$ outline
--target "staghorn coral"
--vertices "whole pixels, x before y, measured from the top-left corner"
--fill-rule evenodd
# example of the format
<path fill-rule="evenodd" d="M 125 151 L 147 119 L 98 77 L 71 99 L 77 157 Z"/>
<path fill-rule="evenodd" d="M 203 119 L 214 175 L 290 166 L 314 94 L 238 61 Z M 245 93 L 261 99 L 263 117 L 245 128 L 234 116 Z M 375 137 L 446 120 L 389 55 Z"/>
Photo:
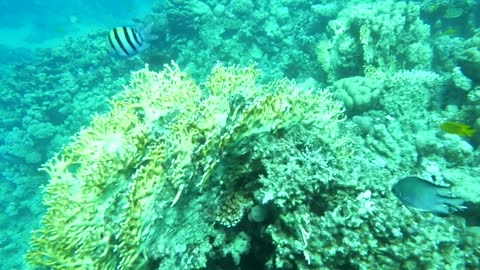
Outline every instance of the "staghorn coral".
<path fill-rule="evenodd" d="M 40 228 L 33 233 L 30 249 L 25 258 L 30 264 L 58 269 L 141 269 L 152 264 L 164 269 L 173 261 L 179 263 L 169 249 L 171 237 L 187 231 L 177 229 L 181 226 L 208 229 L 207 223 L 215 218 L 215 214 L 197 217 L 195 223 L 174 224 L 177 219 L 167 219 L 162 215 L 182 216 L 183 206 L 195 201 L 197 187 L 220 186 L 232 192 L 232 186 L 256 169 L 242 162 L 254 149 L 262 147 L 262 142 L 274 140 L 278 137 L 298 132 L 326 143 L 334 141 L 337 123 L 342 117 L 342 107 L 327 91 L 301 90 L 290 80 L 277 80 L 265 85 L 256 85 L 257 71 L 252 67 L 242 69 L 233 67 L 227 68 L 217 64 L 202 88 L 195 83 L 173 63 L 158 74 L 147 69 L 133 73 L 130 84 L 112 102 L 112 108 L 108 113 L 94 117 L 90 126 L 81 130 L 63 150 L 43 167 L 51 181 L 45 189 L 44 203 L 48 208 Z M 184 246 L 194 258 L 182 257 L 180 267 L 191 269 L 205 267 L 206 258 L 213 245 L 207 242 L 200 246 L 202 240 L 189 236 L 196 241 Z M 247 239 L 240 242 L 248 244 L 223 253 L 244 253 L 249 244 Z M 158 249 L 162 246 L 166 246 L 166 252 Z M 170 238 L 160 238 L 167 233 Z"/>

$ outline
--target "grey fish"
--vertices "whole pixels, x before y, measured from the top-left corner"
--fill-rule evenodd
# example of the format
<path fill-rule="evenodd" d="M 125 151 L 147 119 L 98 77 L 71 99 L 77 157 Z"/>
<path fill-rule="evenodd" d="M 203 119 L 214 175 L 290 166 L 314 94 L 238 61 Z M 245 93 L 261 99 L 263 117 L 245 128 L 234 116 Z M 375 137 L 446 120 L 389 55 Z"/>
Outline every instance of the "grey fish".
<path fill-rule="evenodd" d="M 410 176 L 399 180 L 399 181 L 392 186 L 392 191 L 402 203 L 410 207 L 440 215 L 447 215 L 453 212 L 464 209 L 462 205 L 465 202 L 461 198 L 449 196 L 450 192 L 450 187 L 441 186 L 415 176 Z"/>

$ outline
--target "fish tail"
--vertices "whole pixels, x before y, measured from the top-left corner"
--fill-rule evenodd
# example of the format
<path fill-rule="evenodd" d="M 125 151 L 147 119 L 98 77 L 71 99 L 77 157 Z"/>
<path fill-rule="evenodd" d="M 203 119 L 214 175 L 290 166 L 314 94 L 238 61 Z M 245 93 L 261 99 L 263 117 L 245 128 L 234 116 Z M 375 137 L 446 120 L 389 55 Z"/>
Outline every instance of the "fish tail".
<path fill-rule="evenodd" d="M 471 137 L 475 134 L 476 130 L 471 128 L 469 128 L 465 130 L 465 134 L 467 137 Z"/>
<path fill-rule="evenodd" d="M 463 205 L 465 202 L 464 200 L 460 198 L 444 197 L 443 198 L 443 203 L 453 208 L 457 211 L 459 211 L 464 209 L 467 208 Z"/>

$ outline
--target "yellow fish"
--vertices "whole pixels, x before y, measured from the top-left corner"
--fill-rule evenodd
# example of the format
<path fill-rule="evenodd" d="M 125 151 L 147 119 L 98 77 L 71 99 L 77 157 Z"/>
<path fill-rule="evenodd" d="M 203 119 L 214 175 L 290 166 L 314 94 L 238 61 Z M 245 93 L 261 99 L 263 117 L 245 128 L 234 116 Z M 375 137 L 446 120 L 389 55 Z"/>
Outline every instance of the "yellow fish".
<path fill-rule="evenodd" d="M 441 129 L 447 133 L 452 134 L 454 134 L 465 137 L 472 137 L 475 132 L 476 131 L 469 126 L 464 124 L 453 122 L 445 122 L 440 125 Z"/>
<path fill-rule="evenodd" d="M 445 35 L 452 36 L 456 34 L 457 34 L 457 29 L 453 28 L 449 28 L 445 30 L 444 33 Z"/>

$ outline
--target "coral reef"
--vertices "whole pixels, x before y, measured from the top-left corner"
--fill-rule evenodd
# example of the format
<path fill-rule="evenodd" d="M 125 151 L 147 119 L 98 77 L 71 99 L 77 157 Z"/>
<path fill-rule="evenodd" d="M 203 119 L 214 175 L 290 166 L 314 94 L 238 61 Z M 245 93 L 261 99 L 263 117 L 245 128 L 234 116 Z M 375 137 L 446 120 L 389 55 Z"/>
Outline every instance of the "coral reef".
<path fill-rule="evenodd" d="M 427 269 L 471 265 L 478 263 L 468 255 L 472 250 L 465 250 L 458 238 L 464 237 L 464 230 L 460 220 L 450 221 L 437 219 L 433 222 L 431 216 L 420 215 L 405 208 L 399 208 L 396 202 L 385 191 L 392 170 L 401 168 L 391 164 L 383 164 L 381 160 L 377 160 L 360 148 L 355 148 L 355 157 L 343 156 L 343 161 L 330 160 L 323 154 L 319 155 L 313 151 L 300 151 L 293 149 L 289 152 L 281 148 L 273 152 L 267 167 L 268 177 L 262 180 L 267 186 L 274 185 L 281 192 L 276 196 L 286 198 L 288 203 L 275 222 L 265 230 L 275 244 L 275 252 L 269 269 L 285 268 L 309 269 L 313 268 L 326 269 L 395 269 L 399 267 L 407 269 Z M 339 167 L 344 162 L 350 162 L 350 170 L 343 166 Z M 292 194 L 287 188 L 302 191 Z M 299 158 L 301 162 L 294 162 Z M 368 156 L 373 158 L 367 161 Z"/>
<path fill-rule="evenodd" d="M 4 230 L 5 248 L 0 248 L 0 257 L 5 258 L 3 267 L 7 269 L 22 269 L 23 261 L 21 256 L 27 249 L 31 231 L 37 226 L 41 215 L 45 210 L 41 203 L 41 190 L 39 186 L 46 184 L 47 179 L 46 174 L 38 171 L 39 166 L 53 156 L 70 137 L 89 121 L 91 115 L 104 111 L 107 107 L 104 101 L 119 90 L 124 82 L 121 78 L 128 78 L 130 68 L 143 67 L 141 62 L 113 62 L 105 52 L 105 34 L 101 31 L 93 31 L 87 35 L 75 38 L 67 38 L 54 49 L 40 49 L 35 52 L 35 57 L 15 65 L 5 74 L 5 79 L 0 80 L 1 123 L 0 128 L 0 161 L 2 188 L 3 193 L 0 197 L 0 203 L 6 210 L 0 224 Z"/>
<path fill-rule="evenodd" d="M 38 51 L 34 61 L 18 64 L 10 74 L 3 74 L 0 82 L 1 122 L 0 165 L 3 169 L 0 202 L 6 211 L 0 220 L 5 232 L 0 239 L 0 253 L 4 269 L 21 269 L 21 255 L 26 248 L 26 235 L 37 223 L 44 214 L 42 226 L 34 232 L 25 268 L 48 269 L 466 269 L 479 269 L 480 237 L 474 227 L 466 228 L 462 217 L 438 217 L 405 208 L 389 191 L 394 180 L 411 174 L 452 186 L 455 195 L 462 196 L 473 209 L 478 206 L 478 168 L 480 164 L 480 84 L 475 72 L 478 47 L 478 1 L 462 0 L 400 1 L 329 1 L 285 0 L 265 1 L 159 0 L 143 21 L 154 22 L 154 32 L 159 36 L 150 50 L 135 58 L 120 62 L 105 55 L 105 32 L 88 30 L 91 34 L 67 39 L 57 48 Z M 444 133 L 438 126 L 448 120 L 470 125 L 478 131 L 472 139 Z M 58 155 L 54 155 L 73 133 L 88 123 L 93 113 L 92 124 L 82 129 Z M 132 74 L 130 83 L 119 93 L 133 70 L 142 69 L 147 61 L 149 68 Z M 159 73 L 153 72 L 173 59 L 184 69 L 172 64 Z M 40 185 L 44 185 L 46 211 L 40 204 Z M 256 66 L 247 68 L 213 66 L 219 61 L 226 65 Z M 53 156 L 39 174 L 36 167 Z M 298 83 L 286 80 L 281 77 L 294 78 Z M 344 119 L 342 101 L 348 117 Z M 111 99 L 111 108 L 103 101 Z"/>
<path fill-rule="evenodd" d="M 470 202 L 478 204 L 480 203 L 480 190 L 477 188 L 480 184 L 480 169 L 473 167 L 454 167 L 448 168 L 442 168 L 442 174 L 447 180 L 453 184 L 453 192 L 459 196 Z"/>
<path fill-rule="evenodd" d="M 476 269 L 480 250 L 460 217 L 440 218 L 405 208 L 388 191 L 392 178 L 416 172 L 436 174 L 448 166 L 445 160 L 465 160 L 464 166 L 473 166 L 480 161 L 461 157 L 448 158 L 445 152 L 414 144 L 416 137 L 421 136 L 453 153 L 462 146 L 449 145 L 453 140 L 433 135 L 430 122 L 423 119 L 429 112 L 433 89 L 441 83 L 434 73 L 404 72 L 385 80 L 387 85 L 398 85 L 401 91 L 410 81 L 420 96 L 416 106 L 395 107 L 386 102 L 397 93 L 389 88 L 383 103 L 392 110 L 392 116 L 373 110 L 364 113 L 365 131 L 357 135 L 354 122 L 344 121 L 341 105 L 329 91 L 299 88 L 292 81 L 280 80 L 262 85 L 256 83 L 258 72 L 252 67 L 246 68 L 215 66 L 205 83 L 197 84 L 172 63 L 159 74 L 146 69 L 133 73 L 130 83 L 112 102 L 111 111 L 94 118 L 92 124 L 77 134 L 61 153 L 44 166 L 51 179 L 45 190 L 45 202 L 48 207 L 40 228 L 33 235 L 31 248 L 26 256 L 28 262 L 57 269 L 83 267 L 94 269 L 249 269 L 260 266 L 266 269 L 342 269 L 396 269 L 399 265 L 406 269 L 459 268 Z M 445 170 L 445 177 L 455 177 L 457 172 Z"/>
<path fill-rule="evenodd" d="M 395 117 L 411 117 L 415 114 L 420 115 L 432 110 L 439 104 L 438 100 L 440 96 L 443 79 L 441 76 L 433 72 L 417 70 L 402 70 L 385 77 L 384 82 L 385 87 L 380 102 L 384 108 L 388 115 Z"/>
<path fill-rule="evenodd" d="M 207 66 L 213 66 L 217 60 L 227 64 L 237 64 L 248 65 L 251 61 L 255 61 L 260 69 L 269 71 L 263 79 L 270 80 L 281 77 L 298 78 L 319 77 L 321 72 L 319 65 L 314 62 L 315 55 L 312 47 L 320 25 L 324 25 L 326 20 L 324 16 L 317 15 L 318 7 L 314 11 L 308 1 L 273 1 L 269 2 L 245 0 L 239 1 L 218 1 L 200 0 L 194 1 L 169 0 L 160 2 L 153 8 L 152 20 L 161 21 L 163 28 L 158 28 L 160 32 L 164 32 L 171 38 L 167 41 L 160 41 L 156 46 L 168 50 L 168 57 L 164 61 L 172 59 L 183 66 L 188 67 L 194 77 L 198 79 L 202 78 L 209 73 Z M 158 61 L 159 55 L 145 57 L 148 64 Z M 335 14 L 334 10 L 329 14 Z"/>
<path fill-rule="evenodd" d="M 361 3 L 342 10 L 335 19 L 328 22 L 328 38 L 319 39 L 316 51 L 318 60 L 328 76 L 328 81 L 334 81 L 341 78 L 365 75 L 373 71 L 392 72 L 402 69 L 426 69 L 430 67 L 433 57 L 431 48 L 428 42 L 429 34 L 429 26 L 423 23 L 419 17 L 419 6 L 403 2 L 383 1 L 377 1 L 373 3 Z"/>
<path fill-rule="evenodd" d="M 34 232 L 30 250 L 26 256 L 28 262 L 57 269 L 84 267 L 95 269 L 133 269 L 157 262 L 160 268 L 167 268 L 168 260 L 152 257 L 146 243 L 159 239 L 157 233 L 165 233 L 163 223 L 175 222 L 176 219 L 163 218 L 163 214 L 177 210 L 176 205 L 197 200 L 194 193 L 197 187 L 220 186 L 231 188 L 249 174 L 255 173 L 248 161 L 253 152 L 272 140 L 296 132 L 327 144 L 335 142 L 336 127 L 342 116 L 342 108 L 327 91 L 298 89 L 292 81 L 278 80 L 262 86 L 255 86 L 255 80 L 258 75 L 254 68 L 227 68 L 217 65 L 208 78 L 203 89 L 199 87 L 173 64 L 158 74 L 147 69 L 134 73 L 125 91 L 112 101 L 112 111 L 94 118 L 92 124 L 75 136 L 73 142 L 63 148 L 61 155 L 56 156 L 43 167 L 50 177 L 50 182 L 45 191 L 45 203 L 48 208 L 40 229 Z M 197 250 L 196 262 L 186 261 L 182 268 L 191 269 L 205 267 L 205 251 Z M 177 215 L 182 213 L 178 210 L 171 215 Z"/>
<path fill-rule="evenodd" d="M 480 66 L 480 32 L 474 36 L 464 42 L 464 49 L 461 54 L 459 63 L 462 68 L 463 73 L 475 82 L 480 83 L 480 76 L 478 73 Z"/>
<path fill-rule="evenodd" d="M 352 115 L 359 114 L 373 108 L 378 102 L 383 86 L 378 80 L 357 76 L 342 79 L 335 81 L 328 89 L 334 93 L 337 99 L 341 100 L 344 104 L 347 114 Z"/>
<path fill-rule="evenodd" d="M 428 23 L 436 28 L 441 28 L 446 26 L 451 25 L 461 26 L 467 28 L 473 28 L 471 17 L 475 12 L 475 1 L 469 0 L 427 0 L 419 3 L 422 14 L 428 22 Z"/>

